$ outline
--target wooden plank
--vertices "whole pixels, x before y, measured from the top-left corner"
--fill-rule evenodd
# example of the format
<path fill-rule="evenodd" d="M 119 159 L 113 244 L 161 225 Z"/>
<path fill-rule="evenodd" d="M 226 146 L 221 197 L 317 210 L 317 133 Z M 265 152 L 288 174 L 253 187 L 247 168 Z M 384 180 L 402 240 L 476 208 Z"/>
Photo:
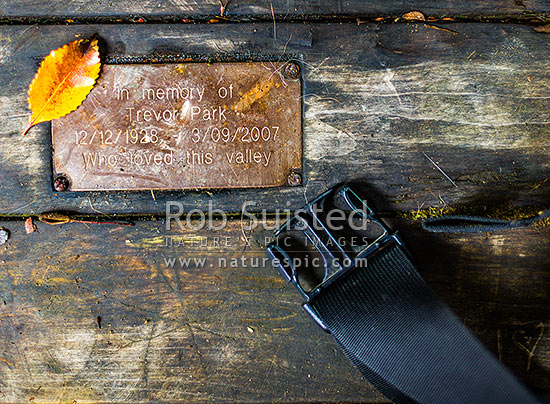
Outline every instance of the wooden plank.
<path fill-rule="evenodd" d="M 545 13 L 550 11 L 550 3 L 546 0 L 519 1 L 509 0 L 493 0 L 466 2 L 416 0 L 405 3 L 396 0 L 390 1 L 379 0 L 368 2 L 357 0 L 332 2 L 306 1 L 293 0 L 289 1 L 277 0 L 270 2 L 259 2 L 251 0 L 226 1 L 227 5 L 224 12 L 225 17 L 235 19 L 272 19 L 271 3 L 276 19 L 328 17 L 337 16 L 399 16 L 412 10 L 419 10 L 430 15 L 443 16 L 455 15 L 462 18 L 467 17 L 517 15 L 528 15 L 534 13 Z M 0 4 L 1 18 L 36 18 L 44 20 L 54 17 L 73 19 L 107 17 L 114 19 L 130 19 L 137 22 L 146 19 L 160 19 L 164 18 L 169 20 L 196 19 L 204 20 L 221 14 L 220 3 L 216 0 L 187 1 L 183 0 L 157 1 L 120 1 L 114 2 L 100 1 L 92 3 L 81 0 L 72 1 L 68 3 L 58 2 L 48 4 L 34 0 L 22 0 L 18 1 L 2 0 Z"/>
<path fill-rule="evenodd" d="M 275 41 L 272 24 L 183 25 L 4 26 L 0 27 L 0 63 L 3 73 L 0 79 L 0 118 L 4 124 L 0 139 L 0 213 L 6 215 L 34 213 L 57 209 L 89 213 L 134 214 L 152 213 L 163 214 L 166 200 L 178 200 L 188 209 L 207 207 L 210 201 L 218 208 L 239 213 L 243 200 L 256 200 L 259 208 L 271 209 L 302 206 L 305 196 L 311 197 L 339 181 L 358 179 L 368 182 L 392 209 L 410 209 L 483 199 L 522 204 L 549 205 L 548 181 L 550 112 L 547 107 L 550 96 L 550 43 L 546 34 L 536 32 L 529 26 L 489 24 L 451 24 L 441 29 L 423 24 L 369 25 L 343 24 L 277 24 Z M 98 32 L 104 42 L 105 56 L 194 55 L 203 61 L 216 56 L 223 59 L 238 60 L 262 57 L 303 59 L 304 68 L 304 163 L 306 182 L 304 187 L 268 191 L 244 190 L 217 192 L 159 192 L 152 196 L 150 192 L 80 193 L 55 194 L 52 189 L 49 126 L 44 124 L 32 129 L 26 137 L 18 135 L 27 120 L 26 90 L 42 57 L 51 50 L 69 41 Z M 432 166 L 423 153 L 431 157 L 458 184 L 456 188 Z"/>
<path fill-rule="evenodd" d="M 140 222 L 135 227 L 72 224 L 52 227 L 38 222 L 38 232 L 27 235 L 20 220 L 0 223 L 11 231 L 10 241 L 1 247 L 0 312 L 0 400 L 5 403 L 33 402 L 171 402 L 386 402 L 350 365 L 329 335 L 323 333 L 300 308 L 299 293 L 285 283 L 268 263 L 254 262 L 264 257 L 263 244 L 272 231 L 258 230 L 244 233 L 251 241 L 247 248 L 239 221 L 230 222 L 222 235 L 219 231 L 165 230 L 164 221 Z M 496 356 L 534 388 L 550 390 L 550 350 L 548 230 L 528 229 L 489 235 L 429 235 L 405 223 L 398 224 L 407 242 L 417 257 L 424 277 Z M 189 265 L 177 263 L 179 258 L 191 260 Z M 166 240 L 170 235 L 173 245 L 166 247 Z M 176 259 L 174 267 L 169 266 L 169 259 Z M 192 259 L 205 259 L 204 265 Z"/>
<path fill-rule="evenodd" d="M 301 310 L 297 293 L 287 286 L 274 269 L 266 266 L 246 267 L 241 264 L 232 267 L 229 260 L 245 258 L 247 266 L 266 254 L 256 246 L 263 241 L 263 234 L 254 235 L 254 247 L 245 252 L 240 223 L 234 221 L 224 233 L 233 246 L 220 248 L 214 247 L 216 232 L 165 232 L 163 222 L 143 222 L 133 228 L 94 225 L 89 231 L 82 226 L 45 227 L 39 223 L 39 232 L 26 237 L 20 221 L 2 224 L 13 232 L 11 240 L 3 252 L 1 323 L 0 373 L 3 386 L 0 393 L 2 402 L 42 401 L 137 402 L 248 402 L 353 401 L 360 397 L 368 401 L 385 401 L 380 394 L 374 392 L 338 351 L 336 344 L 314 325 Z M 204 269 L 192 262 L 190 267 L 166 266 L 165 258 L 207 258 Z M 208 242 L 208 247 L 164 247 L 166 234 L 174 235 L 176 243 Z M 227 267 L 219 263 L 219 258 L 228 259 Z"/>

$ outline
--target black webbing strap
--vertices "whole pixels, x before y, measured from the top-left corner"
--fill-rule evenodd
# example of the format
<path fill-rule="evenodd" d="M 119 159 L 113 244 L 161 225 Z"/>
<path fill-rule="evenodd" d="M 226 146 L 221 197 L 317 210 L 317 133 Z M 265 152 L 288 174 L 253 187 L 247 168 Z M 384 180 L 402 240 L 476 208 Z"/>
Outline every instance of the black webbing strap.
<path fill-rule="evenodd" d="M 504 230 L 528 227 L 546 218 L 550 217 L 550 209 L 542 212 L 538 215 L 530 218 L 518 220 L 507 220 L 478 216 L 456 215 L 449 215 L 427 219 L 423 221 L 422 226 L 425 230 L 436 233 L 464 233 L 487 232 Z"/>
<path fill-rule="evenodd" d="M 370 382 L 395 403 L 444 404 L 535 404 L 540 402 L 522 384 L 489 353 L 424 281 L 411 261 L 399 237 L 390 231 L 363 199 L 346 185 L 340 190 L 329 190 L 301 209 L 299 214 L 287 221 L 275 234 L 279 237 L 294 231 L 302 232 L 324 260 L 324 275 L 321 282 L 308 291 L 302 283 L 312 271 L 308 264 L 297 265 L 291 256 L 301 251 L 274 242 L 266 248 L 283 277 L 295 286 L 305 299 L 304 308 L 324 330 L 331 333 L 347 356 Z M 340 246 L 328 222 L 327 201 L 334 196 L 342 198 L 353 213 L 360 215 L 366 224 L 382 230 L 355 254 Z M 461 229 L 469 224 L 477 231 L 484 226 L 510 226 L 493 218 L 487 221 L 469 217 L 448 217 L 427 221 L 437 229 L 439 225 L 446 231 Z M 334 259 L 342 256 L 355 259 L 347 263 Z"/>
<path fill-rule="evenodd" d="M 366 268 L 357 268 L 331 285 L 308 303 L 312 307 L 348 357 L 369 381 L 385 395 L 396 403 L 449 404 L 525 404 L 538 403 L 537 399 L 528 391 L 481 345 L 423 280 L 399 244 L 394 243 L 369 258 Z"/>

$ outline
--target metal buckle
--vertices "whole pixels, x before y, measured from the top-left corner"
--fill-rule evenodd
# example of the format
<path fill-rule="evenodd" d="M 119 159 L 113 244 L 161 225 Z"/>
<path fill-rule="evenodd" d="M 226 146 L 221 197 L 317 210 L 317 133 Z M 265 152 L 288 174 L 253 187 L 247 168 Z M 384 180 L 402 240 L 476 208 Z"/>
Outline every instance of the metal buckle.
<path fill-rule="evenodd" d="M 326 326 L 309 303 L 313 299 L 337 280 L 356 268 L 358 263 L 366 263 L 366 258 L 393 242 L 402 244 L 398 236 L 389 229 L 386 225 L 357 193 L 347 185 L 337 191 L 333 188 L 324 193 L 295 213 L 293 217 L 283 224 L 275 234 L 277 238 L 281 237 L 285 232 L 298 231 L 302 233 L 321 256 L 323 261 L 324 273 L 322 281 L 307 292 L 303 286 L 298 273 L 305 269 L 296 267 L 291 252 L 274 242 L 267 247 L 267 252 L 286 281 L 294 285 L 305 300 L 302 306 L 325 332 L 329 332 Z M 352 252 L 345 249 L 327 224 L 328 214 L 325 210 L 325 205 L 329 196 L 340 196 L 344 201 L 346 207 L 350 209 L 349 214 L 359 215 L 365 222 L 375 224 L 380 230 L 380 234 L 373 240 L 361 246 Z"/>

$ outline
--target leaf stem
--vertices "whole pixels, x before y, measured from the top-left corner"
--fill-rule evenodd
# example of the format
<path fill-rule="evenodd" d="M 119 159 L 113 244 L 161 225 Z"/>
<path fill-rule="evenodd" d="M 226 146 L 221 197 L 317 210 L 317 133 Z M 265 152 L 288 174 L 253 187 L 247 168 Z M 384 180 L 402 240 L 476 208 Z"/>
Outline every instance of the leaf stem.
<path fill-rule="evenodd" d="M 21 133 L 21 136 L 24 136 L 28 131 L 34 124 L 32 120 L 31 122 L 31 117 L 29 117 L 29 121 L 27 125 Z"/>

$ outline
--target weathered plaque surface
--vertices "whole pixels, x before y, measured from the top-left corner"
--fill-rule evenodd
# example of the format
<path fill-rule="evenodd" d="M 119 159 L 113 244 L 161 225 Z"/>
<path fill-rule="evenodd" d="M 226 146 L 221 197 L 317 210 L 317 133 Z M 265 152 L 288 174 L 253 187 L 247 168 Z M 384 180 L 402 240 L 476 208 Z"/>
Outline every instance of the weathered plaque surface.
<path fill-rule="evenodd" d="M 52 122 L 52 132 L 54 172 L 68 177 L 71 191 L 269 187 L 286 185 L 289 174 L 302 171 L 301 81 L 297 79 L 285 79 L 281 73 L 283 63 L 257 62 L 252 63 L 197 63 L 142 65 L 104 65 L 98 82 L 83 104 L 73 113 Z"/>

